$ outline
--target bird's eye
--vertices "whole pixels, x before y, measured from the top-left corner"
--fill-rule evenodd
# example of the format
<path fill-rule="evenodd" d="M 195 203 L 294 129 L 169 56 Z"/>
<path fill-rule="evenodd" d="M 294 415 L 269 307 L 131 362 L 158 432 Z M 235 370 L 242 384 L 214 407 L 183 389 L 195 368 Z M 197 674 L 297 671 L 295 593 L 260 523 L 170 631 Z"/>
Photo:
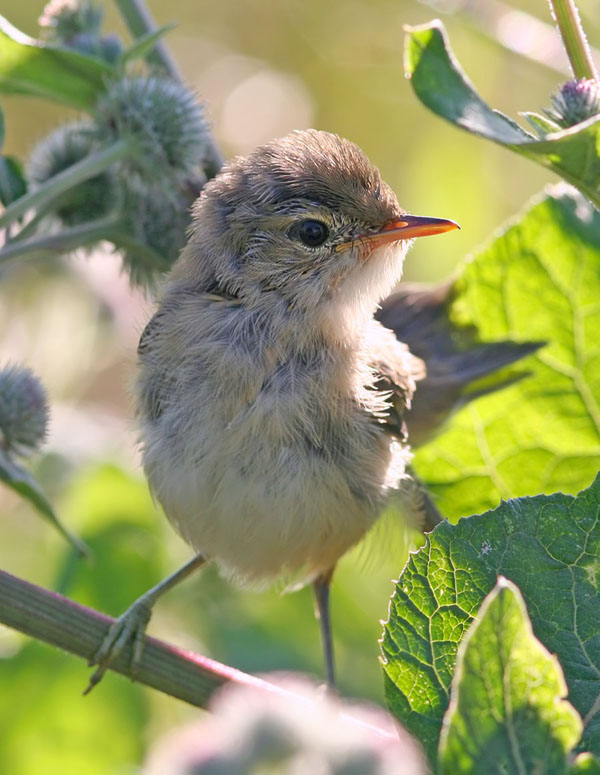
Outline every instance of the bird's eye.
<path fill-rule="evenodd" d="M 316 220 L 305 220 L 300 223 L 298 230 L 298 235 L 303 243 L 310 247 L 316 247 L 322 245 L 327 239 L 329 235 L 329 230 L 325 224 Z"/>

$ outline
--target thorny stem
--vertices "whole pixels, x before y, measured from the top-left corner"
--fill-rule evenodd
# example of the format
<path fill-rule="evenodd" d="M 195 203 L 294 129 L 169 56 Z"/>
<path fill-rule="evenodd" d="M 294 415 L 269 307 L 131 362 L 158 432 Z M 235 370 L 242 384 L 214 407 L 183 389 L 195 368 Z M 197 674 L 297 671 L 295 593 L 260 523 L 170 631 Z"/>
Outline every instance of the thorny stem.
<path fill-rule="evenodd" d="M 113 164 L 131 155 L 136 147 L 131 139 L 120 139 L 106 148 L 90 155 L 51 178 L 37 189 L 21 197 L 6 208 L 0 217 L 0 228 L 5 228 L 28 211 L 36 207 L 44 207 L 57 197 L 80 183 L 105 171 Z"/>
<path fill-rule="evenodd" d="M 14 242 L 21 241 L 32 236 L 37 230 L 39 226 L 46 218 L 49 214 L 55 211 L 58 199 L 47 203 L 42 207 L 37 208 L 34 216 L 14 235 L 9 235 L 8 231 L 11 227 L 7 227 L 6 233 L 7 237 L 5 244 L 11 244 Z"/>
<path fill-rule="evenodd" d="M 591 79 L 598 80 L 598 74 L 593 61 L 590 48 L 582 26 L 575 0 L 549 0 L 551 11 L 558 27 L 575 79 Z"/>
<path fill-rule="evenodd" d="M 68 252 L 104 239 L 110 239 L 110 234 L 122 223 L 118 216 L 109 216 L 78 226 L 64 229 L 57 233 L 30 240 L 12 241 L 0 251 L 0 263 L 25 255 L 30 257 L 43 258 L 54 255 L 58 252 Z"/>

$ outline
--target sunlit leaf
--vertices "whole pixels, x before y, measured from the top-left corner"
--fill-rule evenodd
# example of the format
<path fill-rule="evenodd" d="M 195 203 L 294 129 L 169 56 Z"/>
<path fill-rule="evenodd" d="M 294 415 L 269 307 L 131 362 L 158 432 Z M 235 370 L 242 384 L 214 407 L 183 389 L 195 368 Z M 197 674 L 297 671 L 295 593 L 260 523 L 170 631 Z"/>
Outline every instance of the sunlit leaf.
<path fill-rule="evenodd" d="M 453 324 L 473 329 L 481 340 L 547 341 L 547 345 L 520 364 L 532 375 L 502 391 L 480 399 L 456 416 L 442 435 L 416 452 L 415 467 L 432 492 L 442 513 L 450 519 L 481 512 L 498 504 L 500 499 L 560 490 L 573 493 L 590 484 L 600 466 L 600 349 L 597 344 L 600 322 L 600 215 L 577 193 L 561 184 L 535 203 L 467 264 L 458 275 L 448 313 Z"/>
<path fill-rule="evenodd" d="M 97 58 L 87 56 L 75 51 L 54 47 L 28 37 L 11 25 L 4 17 L 0 16 L 0 92 L 24 94 L 45 98 L 75 107 L 84 109 L 92 107 L 100 94 L 106 90 L 109 77 L 116 72 L 113 67 Z"/>
<path fill-rule="evenodd" d="M 582 728 L 582 720 L 565 698 L 567 689 L 559 662 L 534 636 L 522 597 L 517 587 L 502 577 L 486 598 L 459 648 L 455 673 L 452 683 L 450 705 L 444 721 L 440 742 L 438 772 L 442 775 L 504 775 L 508 773 L 530 772 L 539 775 L 559 775 L 567 772 L 567 756 L 578 742 Z"/>
<path fill-rule="evenodd" d="M 536 637 L 559 659 L 569 688 L 569 700 L 584 720 L 582 749 L 600 753 L 600 558 L 600 475 L 591 487 L 576 496 L 558 494 L 512 500 L 485 514 L 461 520 L 457 525 L 443 524 L 427 537 L 425 545 L 411 557 L 396 585 L 382 642 L 387 702 L 395 716 L 422 741 L 431 759 L 435 759 L 442 721 L 448 707 L 450 689 L 458 648 L 485 598 L 501 574 L 516 584 L 523 595 Z"/>
<path fill-rule="evenodd" d="M 514 121 L 500 112 L 489 107 L 479 95 L 459 64 L 451 50 L 443 24 L 437 20 L 426 25 L 407 29 L 404 65 L 416 95 L 430 110 L 465 130 L 498 143 L 523 155 L 550 169 L 578 188 L 598 207 L 600 207 L 600 117 L 596 116 L 571 128 L 551 134 L 543 139 L 538 139 L 524 130 Z"/>

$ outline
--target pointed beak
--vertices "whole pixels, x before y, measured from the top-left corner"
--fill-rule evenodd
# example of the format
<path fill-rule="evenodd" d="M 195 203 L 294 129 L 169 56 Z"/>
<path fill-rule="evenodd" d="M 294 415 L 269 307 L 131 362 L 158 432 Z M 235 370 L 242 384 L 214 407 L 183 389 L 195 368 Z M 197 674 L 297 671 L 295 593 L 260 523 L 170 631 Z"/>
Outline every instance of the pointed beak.
<path fill-rule="evenodd" d="M 369 253 L 382 245 L 401 240 L 406 240 L 418 237 L 439 234 L 461 228 L 458 224 L 453 221 L 439 218 L 415 216 L 406 214 L 399 220 L 387 222 L 379 232 L 371 233 L 337 246 L 337 253 L 347 250 L 359 244 Z"/>

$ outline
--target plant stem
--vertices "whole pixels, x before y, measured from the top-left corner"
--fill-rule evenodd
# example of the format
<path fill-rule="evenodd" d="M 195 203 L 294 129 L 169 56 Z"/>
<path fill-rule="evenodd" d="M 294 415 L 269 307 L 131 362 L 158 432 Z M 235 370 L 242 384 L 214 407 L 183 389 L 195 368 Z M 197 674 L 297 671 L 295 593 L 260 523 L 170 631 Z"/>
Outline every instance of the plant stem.
<path fill-rule="evenodd" d="M 7 237 L 6 244 L 11 244 L 14 242 L 21 241 L 35 233 L 40 224 L 54 208 L 48 205 L 42 208 L 38 208 L 34 216 L 13 236 L 8 236 L 8 231 L 11 227 L 7 227 Z"/>
<path fill-rule="evenodd" d="M 591 79 L 598 80 L 598 74 L 593 61 L 590 48 L 582 26 L 575 0 L 549 0 L 551 11 L 557 25 L 574 75 L 576 79 Z"/>
<path fill-rule="evenodd" d="M 12 628 L 88 660 L 94 655 L 113 621 L 110 617 L 75 603 L 67 598 L 0 571 L 0 622 Z M 146 638 L 142 658 L 136 673 L 136 681 L 196 706 L 205 707 L 213 692 L 224 684 L 232 681 L 272 692 L 284 692 L 273 685 L 202 656 L 166 644 L 153 638 Z M 109 668 L 128 677 L 130 673 L 131 648 L 126 648 L 115 659 Z"/>
<path fill-rule="evenodd" d="M 134 39 L 155 32 L 158 28 L 143 0 L 114 0 L 131 34 Z M 164 42 L 160 39 L 145 56 L 147 63 L 161 67 L 170 77 L 183 83 L 182 77 Z M 213 137 L 210 135 L 205 166 L 205 172 L 209 180 L 218 173 L 224 162 L 224 158 Z"/>
<path fill-rule="evenodd" d="M 51 178 L 41 186 L 33 191 L 21 197 L 6 208 L 0 217 L 0 228 L 4 228 L 28 211 L 35 207 L 44 207 L 56 197 L 78 184 L 106 170 L 113 164 L 131 155 L 135 147 L 134 141 L 127 139 L 121 139 L 104 149 L 90 155 Z"/>
<path fill-rule="evenodd" d="M 135 39 L 156 31 L 157 27 L 148 9 L 142 0 L 114 0 L 133 38 Z M 178 81 L 182 80 L 176 64 L 165 45 L 163 41 L 159 40 L 146 55 L 147 63 L 160 67 L 172 78 Z"/>
<path fill-rule="evenodd" d="M 104 239 L 111 239 L 111 235 L 122 225 L 121 218 L 113 215 L 74 227 L 63 230 L 56 234 L 47 235 L 36 239 L 20 241 L 13 241 L 0 250 L 0 263 L 26 255 L 30 257 L 45 258 L 60 253 L 68 252 Z"/>
<path fill-rule="evenodd" d="M 89 660 L 95 655 L 99 646 L 104 640 L 114 619 L 73 601 L 55 592 L 47 590 L 0 570 L 0 623 L 73 654 Z M 205 708 L 216 690 L 225 684 L 234 684 L 252 688 L 258 692 L 281 695 L 288 702 L 297 702 L 307 714 L 314 712 L 314 702 L 306 697 L 198 654 L 165 643 L 157 639 L 146 636 L 140 662 L 136 666 L 135 681 L 195 706 Z M 339 717 L 357 729 L 366 729 L 386 741 L 397 741 L 397 733 L 388 729 L 380 729 L 361 718 L 357 718 L 343 711 Z M 129 645 L 116 656 L 108 669 L 131 678 L 130 668 L 133 648 Z"/>

